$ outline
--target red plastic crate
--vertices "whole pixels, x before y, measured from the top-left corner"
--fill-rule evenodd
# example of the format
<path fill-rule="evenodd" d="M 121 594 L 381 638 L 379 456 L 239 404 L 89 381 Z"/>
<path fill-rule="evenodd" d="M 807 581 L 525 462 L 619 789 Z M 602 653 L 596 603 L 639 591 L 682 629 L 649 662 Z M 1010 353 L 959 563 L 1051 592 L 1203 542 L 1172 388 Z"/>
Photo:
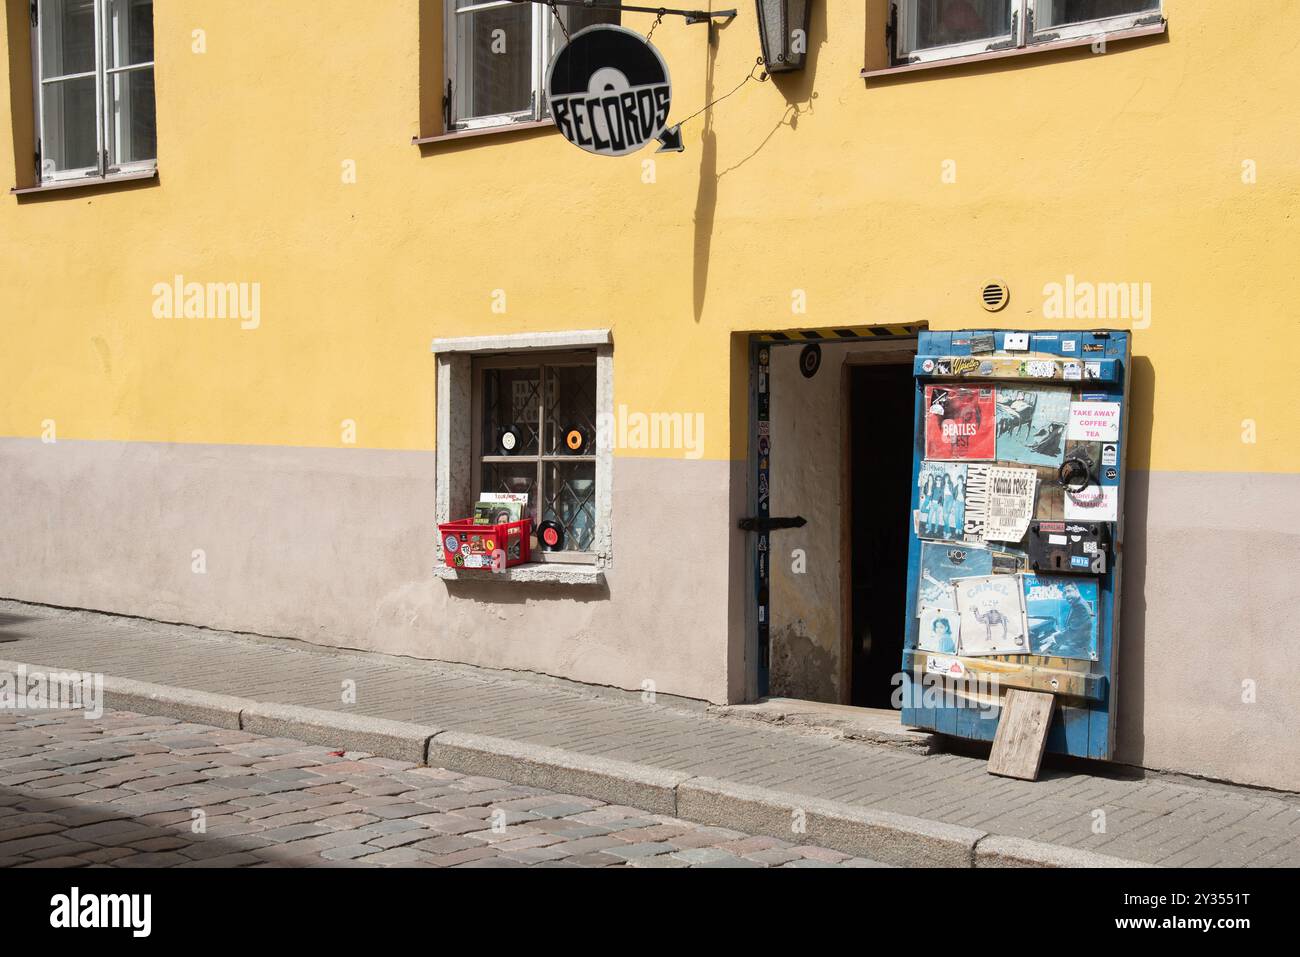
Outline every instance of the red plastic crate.
<path fill-rule="evenodd" d="M 489 572 L 523 564 L 531 561 L 531 519 L 526 518 L 516 522 L 492 525 L 476 525 L 471 518 L 438 525 L 446 567 L 460 569 L 481 570 Z"/>

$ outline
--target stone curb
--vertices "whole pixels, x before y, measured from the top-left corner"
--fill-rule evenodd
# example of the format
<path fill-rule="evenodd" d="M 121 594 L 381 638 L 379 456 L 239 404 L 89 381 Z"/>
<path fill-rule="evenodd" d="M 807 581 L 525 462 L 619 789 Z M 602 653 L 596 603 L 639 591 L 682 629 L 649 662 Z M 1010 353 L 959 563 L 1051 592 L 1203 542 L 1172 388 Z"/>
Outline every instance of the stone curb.
<path fill-rule="evenodd" d="M 424 764 L 429 740 L 441 731 L 437 728 L 367 716 L 288 705 L 249 702 L 240 715 L 240 730 L 267 736 L 300 740 L 312 744 L 330 746 L 337 750 L 364 752 L 420 765 Z"/>
<path fill-rule="evenodd" d="M 355 751 L 587 797 L 691 821 L 813 844 L 898 866 L 1143 868 L 1155 866 L 1061 846 L 997 835 L 941 822 L 527 743 L 366 716 L 261 701 L 107 676 L 103 680 L 103 707 L 112 708 Z M 0 671 L 67 673 L 75 669 L 0 661 Z M 799 814 L 802 833 L 791 830 Z"/>
<path fill-rule="evenodd" d="M 205 724 L 229 730 L 239 730 L 241 710 L 257 703 L 250 700 L 170 686 L 159 685 L 105 675 L 103 679 L 103 699 L 101 703 L 104 708 L 168 717 L 183 721 Z M 79 669 L 0 660 L 0 671 L 13 673 L 23 668 L 29 673 L 61 674 L 78 673 Z"/>
<path fill-rule="evenodd" d="M 151 684 L 128 679 L 104 676 L 103 703 L 105 708 L 169 717 L 182 721 L 210 725 L 231 730 L 241 730 L 241 711 L 255 703 L 246 699 L 225 695 Z"/>
<path fill-rule="evenodd" d="M 697 777 L 686 782 L 678 789 L 678 816 L 693 822 L 720 825 L 743 831 L 779 836 L 785 840 L 831 848 L 884 863 L 902 866 L 971 867 L 977 842 L 987 837 L 986 832 L 929 820 L 710 778 Z M 802 824 L 802 833 L 792 830 L 797 822 Z"/>
<path fill-rule="evenodd" d="M 425 761 L 428 741 L 442 729 L 379 718 L 289 705 L 267 703 L 251 699 L 107 676 L 103 678 L 103 707 L 165 717 L 273 737 L 280 737 L 421 764 Z M 0 671 L 14 671 L 24 667 L 28 672 L 71 673 L 74 669 L 0 661 Z"/>
<path fill-rule="evenodd" d="M 974 865 L 978 868 L 1006 868 L 1010 867 L 1111 869 L 1154 868 L 1158 865 L 1112 857 L 1085 850 L 1012 837 L 990 835 L 978 843 L 975 849 Z"/>
<path fill-rule="evenodd" d="M 678 787 L 690 778 L 688 774 L 515 741 L 459 732 L 449 732 L 438 734 L 429 744 L 427 759 L 429 765 L 459 772 L 500 779 L 557 792 L 591 797 L 614 804 L 631 806 L 658 814 L 677 816 Z"/>

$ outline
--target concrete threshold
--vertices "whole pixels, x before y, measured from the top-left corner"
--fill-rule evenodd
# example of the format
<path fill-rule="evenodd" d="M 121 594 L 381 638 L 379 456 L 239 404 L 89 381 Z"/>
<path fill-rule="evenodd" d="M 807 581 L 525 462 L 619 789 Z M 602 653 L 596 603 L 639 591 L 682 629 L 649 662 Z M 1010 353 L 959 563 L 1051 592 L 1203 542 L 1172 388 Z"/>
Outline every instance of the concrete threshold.
<path fill-rule="evenodd" d="M 709 713 L 728 719 L 747 720 L 788 727 L 841 740 L 860 742 L 880 747 L 888 747 L 925 755 L 937 753 L 941 750 L 938 736 L 929 732 L 902 726 L 899 712 L 886 709 L 875 709 L 786 698 L 766 698 L 754 703 L 709 707 Z"/>
<path fill-rule="evenodd" d="M 268 702 L 104 675 L 103 707 L 323 745 L 342 751 L 354 751 L 591 798 L 706 825 L 719 826 L 825 847 L 903 867 L 1030 867 L 1145 868 L 1153 865 L 860 806 L 527 743 L 374 717 Z M 60 673 L 69 669 L 0 660 L 0 671 Z"/>

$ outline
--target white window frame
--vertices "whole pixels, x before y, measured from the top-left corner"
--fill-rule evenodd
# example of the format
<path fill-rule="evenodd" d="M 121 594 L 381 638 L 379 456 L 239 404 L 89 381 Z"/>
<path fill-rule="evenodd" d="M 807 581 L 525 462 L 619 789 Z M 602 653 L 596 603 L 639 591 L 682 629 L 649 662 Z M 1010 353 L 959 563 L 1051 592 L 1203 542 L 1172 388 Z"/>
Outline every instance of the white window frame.
<path fill-rule="evenodd" d="M 41 184 L 64 183 L 70 181 L 149 172 L 157 169 L 157 157 L 129 162 L 120 162 L 109 156 L 107 130 L 109 121 L 116 123 L 114 143 L 121 145 L 123 128 L 129 125 L 129 104 L 123 109 L 114 109 L 112 78 L 129 72 L 154 68 L 155 59 L 109 68 L 111 43 L 121 30 L 120 16 L 109 14 L 110 0 L 93 0 L 95 65 L 92 71 L 45 78 L 41 24 L 51 22 L 46 19 L 46 0 L 37 0 L 32 8 L 31 37 L 33 56 L 33 93 L 38 151 L 37 173 Z M 93 76 L 95 80 L 96 100 L 96 163 L 86 167 L 45 171 L 45 159 L 50 141 L 45 126 L 44 93 L 46 86 Z M 122 11 L 129 15 L 129 6 Z"/>
<path fill-rule="evenodd" d="M 1008 34 L 962 43 L 916 49 L 906 49 L 917 25 L 916 9 L 918 0 L 892 0 L 892 8 L 896 15 L 897 29 L 892 52 L 894 66 L 917 64 L 970 57 L 1012 49 L 1032 49 L 1037 45 L 1073 40 L 1097 39 L 1163 20 L 1163 1 L 1158 9 L 1053 27 L 1038 28 L 1039 14 L 1046 14 L 1055 0 L 1012 0 L 1010 28 Z"/>
<path fill-rule="evenodd" d="M 446 98 L 446 132 L 473 130 L 542 120 L 545 116 L 543 89 L 553 35 L 559 31 L 549 7 L 531 2 L 532 54 L 530 76 L 532 104 L 531 109 L 506 113 L 462 118 L 454 115 L 454 89 L 459 87 L 461 80 L 457 51 L 458 16 L 481 11 L 519 6 L 511 0 L 487 0 L 457 9 L 453 0 L 444 0 L 444 58 L 445 67 L 444 94 Z M 446 89 L 449 82 L 453 90 Z"/>
<path fill-rule="evenodd" d="M 959 58 L 1023 45 L 1022 34 L 1024 18 L 1021 8 L 1024 0 L 1011 0 L 1011 20 L 1007 34 L 968 42 L 906 50 L 918 27 L 917 0 L 893 0 L 893 7 L 897 15 L 897 32 L 894 55 L 896 63 L 920 63 Z"/>
<path fill-rule="evenodd" d="M 1039 23 L 1046 20 L 1053 4 L 1063 0 L 1026 0 L 1028 7 L 1028 24 L 1031 34 L 1027 39 L 1029 44 L 1092 38 L 1101 39 L 1108 35 L 1163 21 L 1164 13 L 1162 0 L 1156 9 L 1056 26 L 1039 27 Z"/>

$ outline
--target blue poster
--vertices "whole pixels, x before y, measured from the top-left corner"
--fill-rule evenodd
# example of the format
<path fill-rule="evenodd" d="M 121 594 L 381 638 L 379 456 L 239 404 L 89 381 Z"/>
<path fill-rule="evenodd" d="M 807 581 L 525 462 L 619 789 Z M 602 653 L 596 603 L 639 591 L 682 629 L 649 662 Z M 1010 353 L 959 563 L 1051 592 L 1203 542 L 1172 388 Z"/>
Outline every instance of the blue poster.
<path fill-rule="evenodd" d="M 951 611 L 931 608 L 922 609 L 918 637 L 918 646 L 920 650 L 946 655 L 956 655 L 958 648 L 958 640 L 960 625 L 960 617 L 956 610 Z"/>
<path fill-rule="evenodd" d="M 961 541 L 965 533 L 965 489 L 967 465 L 926 461 L 922 463 L 919 478 L 919 504 L 917 520 L 918 537 L 922 538 Z"/>
<path fill-rule="evenodd" d="M 1063 461 L 1070 413 L 1071 391 L 1067 388 L 1017 388 L 999 387 L 996 400 L 997 436 L 997 457 L 999 461 L 1059 468 Z"/>
<path fill-rule="evenodd" d="M 1026 612 L 1030 636 L 1031 653 L 1038 655 L 1098 661 L 1098 582 L 1087 578 L 1053 577 L 1025 574 L 1023 578 Z"/>
<path fill-rule="evenodd" d="M 918 610 L 927 609 L 957 611 L 956 592 L 952 582 L 955 578 L 987 576 L 993 573 L 993 553 L 984 547 L 928 542 L 922 542 L 920 582 L 918 594 Z"/>

